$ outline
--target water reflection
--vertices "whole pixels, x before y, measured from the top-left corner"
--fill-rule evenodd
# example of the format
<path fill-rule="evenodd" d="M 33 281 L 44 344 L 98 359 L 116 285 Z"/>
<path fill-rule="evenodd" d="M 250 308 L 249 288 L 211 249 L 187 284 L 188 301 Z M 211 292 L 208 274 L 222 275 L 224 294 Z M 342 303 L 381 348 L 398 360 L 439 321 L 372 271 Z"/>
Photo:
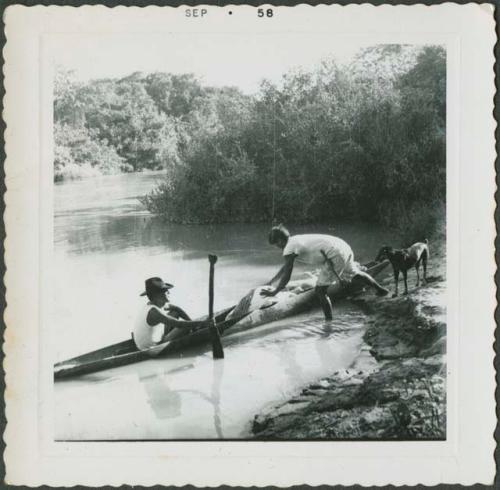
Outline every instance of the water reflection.
<path fill-rule="evenodd" d="M 139 379 L 147 394 L 147 400 L 155 415 L 159 419 L 168 419 L 178 417 L 181 415 L 181 409 L 182 401 L 179 392 L 170 389 L 166 376 L 157 375 L 143 378 L 139 377 Z"/>
<path fill-rule="evenodd" d="M 302 367 L 296 358 L 296 348 L 294 344 L 290 342 L 284 342 L 281 347 L 278 351 L 279 358 L 281 363 L 284 367 L 284 371 L 285 375 L 289 378 L 290 384 L 299 383 L 301 384 L 303 380 L 303 371 Z"/>
<path fill-rule="evenodd" d="M 222 429 L 221 406 L 221 390 L 222 380 L 224 372 L 224 361 L 225 360 L 221 359 L 213 362 L 213 371 L 212 394 L 212 403 L 214 407 L 214 413 L 213 417 L 215 430 L 218 438 L 222 439 L 224 437 Z"/>
<path fill-rule="evenodd" d="M 183 413 L 182 400 L 182 395 L 185 394 L 197 397 L 212 406 L 214 431 L 217 438 L 222 439 L 224 438 L 222 427 L 221 404 L 221 388 L 224 371 L 224 359 L 212 361 L 212 377 L 211 392 L 209 396 L 204 392 L 199 390 L 186 388 L 180 389 L 172 389 L 168 381 L 168 375 L 174 372 L 178 372 L 193 368 L 194 364 L 171 370 L 167 373 L 150 375 L 138 376 L 139 381 L 144 388 L 147 395 L 147 401 L 158 420 L 171 419 L 181 417 Z"/>
<path fill-rule="evenodd" d="M 334 354 L 331 348 L 329 343 L 322 341 L 326 338 L 328 338 L 335 332 L 335 325 L 333 321 L 323 321 L 321 331 L 318 338 L 314 343 L 315 348 L 318 354 L 318 357 L 323 368 L 328 369 L 331 365 Z"/>
<path fill-rule="evenodd" d="M 134 365 L 114 369 L 107 377 L 107 382 L 92 383 L 85 379 L 56 385 L 56 424 L 58 437 L 65 440 L 114 439 L 217 439 L 246 437 L 250 421 L 263 407 L 278 403 L 298 393 L 308 384 L 337 370 L 348 368 L 358 356 L 362 345 L 362 329 L 349 330 L 335 322 L 325 323 L 316 312 L 313 321 L 304 315 L 298 319 L 289 319 L 272 326 L 265 326 L 224 338 L 226 359 L 217 361 L 213 360 L 210 352 L 192 350 L 185 352 L 185 357 L 159 358 Z M 110 407 L 122 407 L 118 412 Z"/>
<path fill-rule="evenodd" d="M 161 247 L 165 251 L 182 251 L 204 253 L 208 250 L 240 255 L 244 262 L 250 253 L 263 253 L 269 255 L 270 248 L 267 243 L 268 224 L 227 224 L 211 226 L 181 225 L 168 225 L 161 219 L 149 214 L 138 199 L 152 190 L 162 177 L 162 173 L 146 173 L 103 177 L 99 179 L 90 179 L 85 181 L 64 183 L 55 186 L 55 243 L 58 248 L 64 248 L 67 253 L 76 254 L 117 251 L 138 247 L 142 248 Z M 364 233 L 360 234 L 360 225 L 356 224 L 336 227 L 327 225 L 292 226 L 291 233 L 310 233 L 314 232 L 339 234 L 352 245 L 358 260 L 370 259 L 387 236 L 381 230 L 369 225 L 361 225 Z M 279 252 L 270 255 L 272 261 L 279 260 Z"/>

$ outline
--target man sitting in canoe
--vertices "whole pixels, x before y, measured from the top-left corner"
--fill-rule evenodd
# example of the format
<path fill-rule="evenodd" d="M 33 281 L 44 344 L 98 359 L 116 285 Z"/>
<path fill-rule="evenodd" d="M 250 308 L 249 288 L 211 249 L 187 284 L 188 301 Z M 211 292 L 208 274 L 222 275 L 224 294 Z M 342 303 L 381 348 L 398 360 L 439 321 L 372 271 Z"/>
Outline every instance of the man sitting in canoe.
<path fill-rule="evenodd" d="M 138 315 L 135 324 L 133 334 L 134 341 L 138 349 L 142 350 L 146 350 L 153 355 L 157 354 L 164 347 L 162 346 L 155 349 L 156 346 L 186 333 L 186 329 L 194 329 L 202 327 L 206 327 L 211 323 L 208 321 L 192 321 L 185 311 L 179 307 L 169 304 L 168 296 L 169 292 L 173 285 L 165 282 L 160 278 L 154 277 L 145 280 L 145 291 L 140 296 L 147 296 L 149 301 L 141 310 Z"/>
<path fill-rule="evenodd" d="M 277 287 L 261 291 L 262 296 L 274 296 L 287 285 L 291 277 L 295 260 L 308 265 L 321 267 L 315 289 L 326 319 L 332 319 L 333 315 L 331 302 L 327 292 L 328 286 L 337 280 L 342 284 L 346 284 L 354 278 L 375 289 L 378 295 L 386 295 L 389 291 L 380 285 L 355 262 L 353 252 L 350 246 L 340 238 L 323 234 L 307 234 L 291 236 L 289 232 L 282 224 L 272 228 L 269 237 L 269 243 L 283 250 L 285 263 L 276 275 L 268 284 L 271 285 L 279 280 Z"/>

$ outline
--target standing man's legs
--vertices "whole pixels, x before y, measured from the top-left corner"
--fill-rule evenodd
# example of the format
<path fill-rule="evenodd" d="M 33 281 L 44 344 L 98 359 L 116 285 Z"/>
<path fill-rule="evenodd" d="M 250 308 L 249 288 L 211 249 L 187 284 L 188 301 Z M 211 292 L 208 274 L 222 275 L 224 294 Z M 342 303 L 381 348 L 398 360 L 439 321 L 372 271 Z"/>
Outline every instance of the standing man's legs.
<path fill-rule="evenodd" d="M 331 320 L 333 317 L 333 310 L 331 301 L 327 293 L 328 286 L 318 285 L 320 286 L 316 286 L 315 291 L 317 295 L 326 320 Z"/>
<path fill-rule="evenodd" d="M 364 271 L 358 271 L 354 277 L 359 280 L 363 283 L 374 288 L 376 291 L 378 295 L 383 296 L 387 295 L 389 292 L 386 288 L 382 287 L 377 281 Z"/>
<path fill-rule="evenodd" d="M 331 301 L 327 293 L 328 287 L 335 281 L 335 277 L 329 264 L 325 262 L 325 264 L 320 271 L 316 285 L 315 290 L 316 294 L 318 298 L 326 320 L 331 320 L 333 317 L 333 310 Z"/>

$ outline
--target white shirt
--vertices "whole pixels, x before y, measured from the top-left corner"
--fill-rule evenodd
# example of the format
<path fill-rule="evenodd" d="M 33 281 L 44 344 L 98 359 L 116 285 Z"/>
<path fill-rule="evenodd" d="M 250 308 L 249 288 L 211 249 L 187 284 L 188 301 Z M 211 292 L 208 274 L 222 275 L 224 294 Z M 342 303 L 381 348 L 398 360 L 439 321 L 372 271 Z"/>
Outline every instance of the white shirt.
<path fill-rule="evenodd" d="M 325 255 L 332 260 L 338 257 L 342 258 L 345 263 L 354 256 L 351 247 L 343 240 L 337 237 L 321 234 L 304 234 L 302 235 L 295 235 L 290 237 L 283 251 L 283 256 L 294 254 L 297 255 L 296 260 L 304 264 L 318 266 L 325 264 Z"/>
<path fill-rule="evenodd" d="M 133 331 L 133 336 L 136 346 L 141 350 L 146 350 L 160 343 L 164 335 L 165 327 L 163 323 L 160 323 L 154 326 L 150 326 L 147 322 L 147 318 L 149 311 L 153 308 L 157 309 L 161 314 L 166 314 L 166 311 L 148 302 L 139 312 L 136 318 Z"/>

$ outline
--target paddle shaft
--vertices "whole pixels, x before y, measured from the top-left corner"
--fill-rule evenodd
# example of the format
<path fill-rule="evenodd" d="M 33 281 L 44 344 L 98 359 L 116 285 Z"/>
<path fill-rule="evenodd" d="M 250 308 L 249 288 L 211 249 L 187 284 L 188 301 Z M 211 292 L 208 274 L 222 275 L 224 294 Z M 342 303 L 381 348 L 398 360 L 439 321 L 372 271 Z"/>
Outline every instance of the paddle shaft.
<path fill-rule="evenodd" d="M 214 316 L 214 280 L 215 264 L 217 261 L 217 255 L 209 255 L 210 270 L 209 275 L 209 318 L 211 322 L 210 327 L 210 333 L 212 344 L 212 351 L 214 359 L 220 359 L 224 358 L 224 353 L 221 340 L 219 331 L 215 323 Z"/>
<path fill-rule="evenodd" d="M 216 259 L 211 258 L 216 256 L 209 256 L 210 265 L 209 278 L 209 319 L 212 320 L 214 319 L 214 272 Z"/>

